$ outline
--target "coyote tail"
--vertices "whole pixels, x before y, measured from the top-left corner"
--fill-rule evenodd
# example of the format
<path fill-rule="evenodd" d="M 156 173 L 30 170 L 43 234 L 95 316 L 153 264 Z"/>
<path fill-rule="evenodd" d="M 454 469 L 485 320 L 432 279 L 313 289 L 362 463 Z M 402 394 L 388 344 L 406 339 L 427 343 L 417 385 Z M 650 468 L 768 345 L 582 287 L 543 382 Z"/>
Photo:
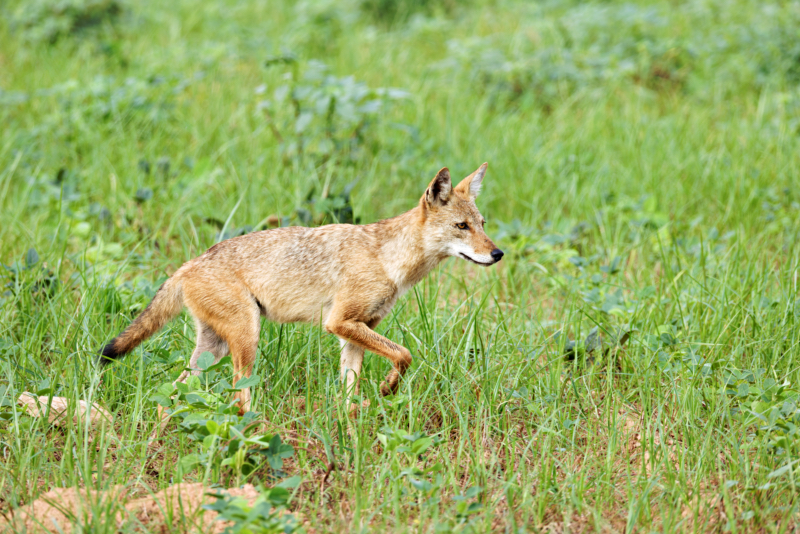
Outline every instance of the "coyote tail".
<path fill-rule="evenodd" d="M 121 333 L 107 344 L 103 348 L 99 361 L 101 366 L 106 365 L 130 352 L 145 340 L 158 331 L 181 312 L 183 305 L 183 299 L 181 285 L 179 281 L 172 277 L 161 286 L 153 299 L 142 313 Z"/>

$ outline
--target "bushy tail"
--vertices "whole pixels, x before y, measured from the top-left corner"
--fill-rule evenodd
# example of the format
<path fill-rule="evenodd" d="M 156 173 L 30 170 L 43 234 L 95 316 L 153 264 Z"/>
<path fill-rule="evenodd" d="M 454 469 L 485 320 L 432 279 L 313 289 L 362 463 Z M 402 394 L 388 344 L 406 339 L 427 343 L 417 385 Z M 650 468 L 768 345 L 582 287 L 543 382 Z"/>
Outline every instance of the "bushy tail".
<path fill-rule="evenodd" d="M 102 366 L 120 358 L 130 352 L 145 340 L 158 331 L 181 312 L 183 305 L 183 300 L 180 282 L 173 277 L 168 280 L 160 287 L 155 296 L 144 311 L 121 333 L 104 347 L 99 362 Z"/>

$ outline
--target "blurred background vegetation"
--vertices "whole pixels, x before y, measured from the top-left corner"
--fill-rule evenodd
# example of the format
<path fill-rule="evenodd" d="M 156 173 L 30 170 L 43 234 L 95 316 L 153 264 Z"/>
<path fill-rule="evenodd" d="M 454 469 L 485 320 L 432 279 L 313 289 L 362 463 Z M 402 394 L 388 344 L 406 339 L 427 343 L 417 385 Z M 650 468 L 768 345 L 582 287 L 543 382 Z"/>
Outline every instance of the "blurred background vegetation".
<path fill-rule="evenodd" d="M 539 225 L 569 217 L 586 218 L 613 195 L 636 199 L 649 194 L 664 215 L 687 222 L 699 214 L 716 225 L 767 224 L 764 202 L 791 200 L 796 147 L 800 45 L 797 40 L 798 10 L 794 3 L 739 4 L 734 2 L 636 3 L 380 0 L 333 2 L 172 2 L 170 6 L 117 0 L 34 1 L 4 3 L 0 84 L 2 168 L 6 170 L 1 201 L 9 222 L 2 227 L 2 255 L 7 258 L 52 240 L 52 228 L 90 223 L 85 238 L 126 246 L 143 237 L 164 242 L 167 261 L 178 262 L 208 247 L 231 213 L 231 228 L 253 227 L 271 215 L 297 219 L 297 210 L 311 207 L 324 214 L 334 208 L 325 201 L 310 207 L 305 201 L 338 193 L 354 180 L 353 209 L 365 221 L 391 216 L 413 204 L 436 169 L 445 165 L 464 175 L 486 160 L 490 163 L 489 183 L 481 203 L 491 220 Z M 170 250 L 176 236 L 184 236 L 189 250 Z"/>

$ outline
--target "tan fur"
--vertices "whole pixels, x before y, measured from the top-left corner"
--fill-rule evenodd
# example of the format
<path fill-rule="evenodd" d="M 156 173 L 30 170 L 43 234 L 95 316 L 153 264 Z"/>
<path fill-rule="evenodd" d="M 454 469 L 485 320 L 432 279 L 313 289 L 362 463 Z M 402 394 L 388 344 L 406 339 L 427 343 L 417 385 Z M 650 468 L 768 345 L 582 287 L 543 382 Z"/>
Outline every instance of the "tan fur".
<path fill-rule="evenodd" d="M 231 351 L 235 380 L 251 375 L 258 343 L 261 316 L 279 323 L 297 322 L 320 323 L 342 341 L 341 373 L 349 394 L 355 392 L 365 349 L 391 360 L 393 368 L 380 389 L 385 396 L 397 390 L 400 378 L 412 363 L 410 351 L 373 331 L 399 298 L 448 256 L 462 257 L 483 265 L 495 264 L 502 255 L 483 230 L 484 220 L 474 202 L 487 167 L 486 163 L 453 188 L 447 168 L 440 170 L 415 208 L 394 218 L 367 225 L 334 224 L 315 228 L 292 227 L 261 231 L 220 242 L 200 256 L 186 263 L 165 283 L 147 309 L 105 349 L 108 359 L 127 353 L 177 315 L 185 304 L 197 322 L 197 344 L 189 366 L 194 369 L 201 353 L 210 351 L 217 361 Z M 250 408 L 250 390 L 243 390 L 238 394 L 242 410 Z M 468 223 L 469 229 L 458 229 L 458 223 Z M 178 380 L 185 380 L 189 374 L 185 373 Z"/>

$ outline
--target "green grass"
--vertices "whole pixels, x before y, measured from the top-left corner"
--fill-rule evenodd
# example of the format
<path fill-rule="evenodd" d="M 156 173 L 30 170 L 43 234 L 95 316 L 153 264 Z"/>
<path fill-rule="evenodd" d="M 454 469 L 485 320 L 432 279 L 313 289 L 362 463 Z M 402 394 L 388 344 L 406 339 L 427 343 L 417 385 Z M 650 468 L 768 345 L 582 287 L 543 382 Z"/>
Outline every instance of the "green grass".
<path fill-rule="evenodd" d="M 18 0 L 0 6 L 0 257 L 4 287 L 0 296 L 0 383 L 5 391 L 0 426 L 0 512 L 7 515 L 51 488 L 73 486 L 103 489 L 121 483 L 140 496 L 183 481 L 275 484 L 264 467 L 243 478 L 177 466 L 200 445 L 173 425 L 158 455 L 146 448 L 157 419 L 154 393 L 179 374 L 193 347 L 193 324 L 183 316 L 101 377 L 92 356 L 148 303 L 160 281 L 221 238 L 262 226 L 271 215 L 289 224 L 330 222 L 348 206 L 362 223 L 410 210 L 440 166 L 462 177 L 487 160 L 490 167 L 478 205 L 488 220 L 487 231 L 508 255 L 490 270 L 450 259 L 402 299 L 378 331 L 409 348 L 416 359 L 397 397 L 383 400 L 376 391 L 390 364 L 367 353 L 361 390 L 373 404 L 352 421 L 344 416 L 338 379 L 338 342 L 314 326 L 263 324 L 253 408 L 296 452 L 283 471 L 302 480 L 287 505 L 306 531 L 484 531 L 787 532 L 797 527 L 800 306 L 797 283 L 800 223 L 797 4 L 719 0 L 673 3 L 571 2 L 386 2 L 131 2 L 91 19 L 47 18 Z M 13 399 L 23 391 L 97 402 L 115 414 L 115 431 L 97 432 L 79 423 L 56 427 L 21 414 Z M 632 332 L 627 343 L 604 354 L 582 342 L 594 327 L 607 339 L 622 326 Z M 110 521 L 92 521 L 75 532 L 116 532 Z M 397 448 L 416 442 L 427 449 L 419 456 Z M 578 342 L 573 360 L 563 357 L 569 340 Z M 350 198 L 338 195 L 355 180 Z"/>

